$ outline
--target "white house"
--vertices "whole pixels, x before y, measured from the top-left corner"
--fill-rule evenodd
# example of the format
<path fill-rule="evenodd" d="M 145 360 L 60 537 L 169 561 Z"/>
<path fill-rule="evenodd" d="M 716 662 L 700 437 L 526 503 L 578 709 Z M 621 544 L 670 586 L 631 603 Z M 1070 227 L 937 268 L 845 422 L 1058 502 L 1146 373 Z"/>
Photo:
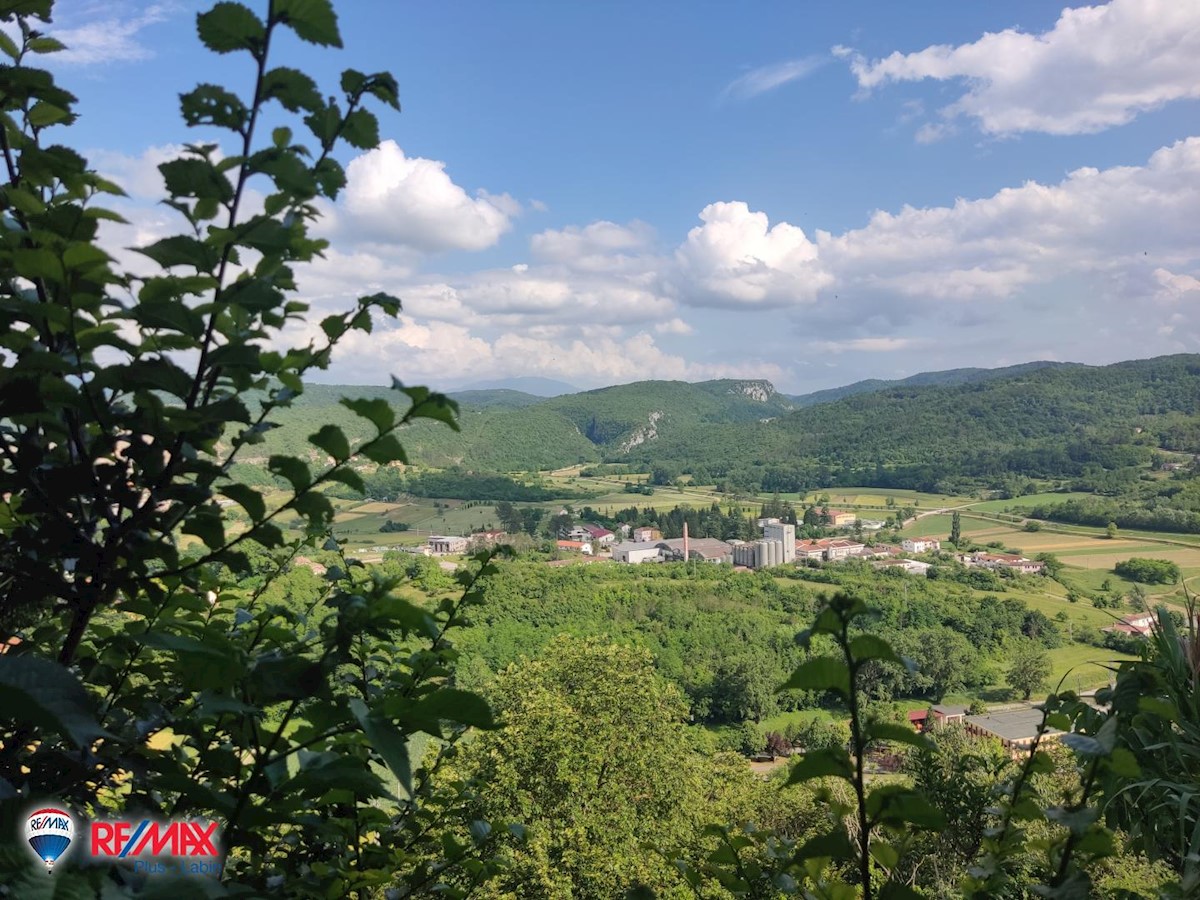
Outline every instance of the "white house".
<path fill-rule="evenodd" d="M 427 542 L 430 552 L 437 555 L 465 553 L 468 548 L 469 541 L 467 537 L 457 536 L 430 535 Z"/>
<path fill-rule="evenodd" d="M 925 538 L 904 538 L 901 545 L 904 551 L 914 553 L 922 553 L 940 550 L 940 541 L 935 539 Z"/>
<path fill-rule="evenodd" d="M 907 559 L 887 559 L 871 563 L 876 569 L 889 570 L 898 569 L 912 575 L 928 576 L 928 572 L 931 567 L 930 563 Z"/>
<path fill-rule="evenodd" d="M 588 540 L 599 546 L 606 546 L 615 542 L 615 534 L 611 531 L 598 525 L 584 524 L 572 530 L 571 537 L 576 540 Z"/>
<path fill-rule="evenodd" d="M 638 564 L 644 562 L 661 562 L 663 558 L 663 548 L 660 542 L 646 541 L 642 542 L 632 541 L 626 541 L 613 546 L 612 555 L 613 560 L 620 563 Z"/>

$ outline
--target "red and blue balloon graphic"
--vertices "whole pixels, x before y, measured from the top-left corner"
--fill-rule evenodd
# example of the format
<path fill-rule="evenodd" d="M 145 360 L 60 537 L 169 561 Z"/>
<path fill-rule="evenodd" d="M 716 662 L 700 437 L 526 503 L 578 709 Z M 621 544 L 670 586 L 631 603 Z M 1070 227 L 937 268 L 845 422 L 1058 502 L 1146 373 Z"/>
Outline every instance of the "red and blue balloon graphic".
<path fill-rule="evenodd" d="M 54 864 L 68 849 L 74 834 L 74 826 L 70 814 L 61 808 L 47 807 L 32 812 L 28 817 L 26 824 L 26 835 L 31 848 L 46 865 L 48 873 L 52 870 Z"/>

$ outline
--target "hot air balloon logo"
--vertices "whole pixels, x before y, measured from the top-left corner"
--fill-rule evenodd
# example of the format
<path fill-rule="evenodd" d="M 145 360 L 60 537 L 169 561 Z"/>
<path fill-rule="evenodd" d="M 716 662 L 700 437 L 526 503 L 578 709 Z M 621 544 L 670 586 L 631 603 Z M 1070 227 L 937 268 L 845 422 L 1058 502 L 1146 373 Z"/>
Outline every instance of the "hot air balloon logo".
<path fill-rule="evenodd" d="M 72 818 L 68 812 L 60 808 L 49 807 L 36 810 L 29 815 L 26 824 L 26 835 L 33 852 L 46 864 L 48 874 L 52 871 L 55 862 L 66 853 L 72 841 L 74 830 Z"/>

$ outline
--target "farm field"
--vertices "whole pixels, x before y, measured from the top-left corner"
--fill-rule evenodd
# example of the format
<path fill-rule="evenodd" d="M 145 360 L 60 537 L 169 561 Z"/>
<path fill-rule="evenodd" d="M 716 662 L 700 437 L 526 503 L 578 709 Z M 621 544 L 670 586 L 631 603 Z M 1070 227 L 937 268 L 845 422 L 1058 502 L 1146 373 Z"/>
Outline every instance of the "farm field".
<path fill-rule="evenodd" d="M 1069 500 L 1088 499 L 1094 497 L 1093 494 L 1077 492 L 1049 492 L 1027 495 L 1014 498 L 989 500 L 970 503 L 970 509 L 984 512 L 1021 514 L 1021 510 L 1051 503 L 1065 502 Z"/>
<path fill-rule="evenodd" d="M 885 507 L 888 499 L 892 499 L 897 507 L 913 505 L 919 510 L 947 506 L 960 505 L 971 502 L 971 498 L 958 497 L 947 495 L 918 492 L 900 489 L 892 489 L 865 487 L 860 488 L 849 487 L 810 492 L 802 498 L 798 494 L 780 495 L 784 499 L 790 499 L 794 501 L 802 499 L 809 504 L 815 503 L 821 496 L 828 496 L 830 506 L 840 508 L 844 507 L 867 506 Z"/>
<path fill-rule="evenodd" d="M 1008 540 L 1008 536 L 1022 533 L 1017 530 L 988 520 L 960 517 L 962 534 L 969 536 L 974 540 L 985 543 L 991 540 Z M 904 537 L 934 537 L 944 539 L 950 534 L 952 523 L 952 513 L 930 515 L 919 518 L 901 532 Z"/>

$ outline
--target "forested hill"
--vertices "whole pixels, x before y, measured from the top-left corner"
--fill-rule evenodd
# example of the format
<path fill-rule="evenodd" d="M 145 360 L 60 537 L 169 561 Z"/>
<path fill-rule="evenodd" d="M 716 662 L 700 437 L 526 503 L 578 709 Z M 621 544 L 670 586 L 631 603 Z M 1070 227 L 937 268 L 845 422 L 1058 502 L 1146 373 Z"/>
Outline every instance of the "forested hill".
<path fill-rule="evenodd" d="M 758 380 L 720 380 L 693 384 L 675 381 L 645 381 L 546 399 L 515 391 L 495 389 L 450 393 L 461 406 L 461 434 L 436 425 L 420 424 L 405 431 L 404 442 L 412 462 L 436 467 L 455 466 L 496 471 L 543 469 L 622 456 L 637 446 L 650 446 L 667 436 L 687 440 L 700 429 L 720 424 L 748 424 L 776 418 L 793 409 L 769 382 Z M 339 426 L 352 438 L 365 437 L 364 423 L 339 405 L 341 396 L 398 398 L 397 394 L 382 387 L 313 385 L 287 410 L 275 417 L 279 427 L 269 432 L 257 458 L 277 452 L 305 453 L 304 438 L 328 422 Z"/>
<path fill-rule="evenodd" d="M 748 432 L 742 429 L 714 429 L 699 446 L 665 440 L 653 449 L 640 447 L 637 455 L 647 462 L 680 466 L 690 459 L 708 468 L 701 475 L 705 481 L 733 474 L 743 483 L 787 490 L 839 483 L 932 487 L 954 487 L 954 479 L 987 480 L 1009 473 L 1037 477 L 1073 477 L 1093 468 L 1112 469 L 1147 463 L 1154 448 L 1200 453 L 1200 355 L 1179 355 L 1103 366 L 1045 367 L 998 379 L 961 385 L 893 388 L 805 408 Z"/>
<path fill-rule="evenodd" d="M 892 389 L 934 385 L 944 386 L 975 383 L 1000 379 L 1044 368 L 1074 367 L 1081 364 L 1047 361 L 1033 361 L 1012 366 L 996 368 L 966 368 L 920 373 L 901 379 L 892 380 L 868 379 L 839 387 L 786 397 L 795 407 L 801 408 L 835 401 L 846 397 Z"/>
<path fill-rule="evenodd" d="M 626 461 L 694 475 L 706 484 L 731 477 L 748 486 L 789 489 L 825 483 L 923 484 L 946 478 L 986 479 L 1008 472 L 1032 476 L 1067 477 L 1093 467 L 1108 469 L 1145 462 L 1153 448 L 1200 452 L 1200 355 L 1180 355 L 1101 366 L 1032 364 L 1011 368 L 1007 374 L 960 383 L 892 386 L 798 409 L 765 381 L 642 382 L 546 399 L 509 391 L 466 392 L 458 397 L 463 407 L 461 434 L 423 424 L 405 432 L 410 458 L 419 464 L 500 471 L 527 470 L 603 460 Z M 339 423 L 354 437 L 362 424 L 336 404 L 346 394 L 388 396 L 386 389 L 314 386 L 279 418 L 282 427 L 268 434 L 267 453 L 298 442 L 327 422 Z"/>

